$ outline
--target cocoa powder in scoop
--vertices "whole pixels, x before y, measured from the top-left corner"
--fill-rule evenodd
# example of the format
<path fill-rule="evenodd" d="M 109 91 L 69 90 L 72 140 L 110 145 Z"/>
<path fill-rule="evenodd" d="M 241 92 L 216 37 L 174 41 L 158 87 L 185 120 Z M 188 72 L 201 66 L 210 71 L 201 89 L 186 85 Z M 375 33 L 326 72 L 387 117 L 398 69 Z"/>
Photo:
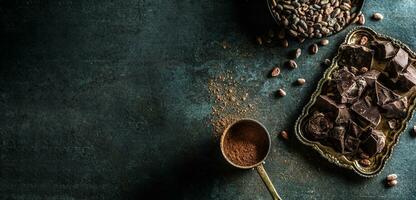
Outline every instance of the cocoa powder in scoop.
<path fill-rule="evenodd" d="M 223 143 L 224 153 L 227 158 L 233 163 L 240 166 L 251 166 L 262 161 L 266 155 L 268 151 L 269 144 L 268 143 L 268 137 L 266 133 L 259 127 L 255 125 L 247 124 L 236 124 L 230 129 L 228 133 L 225 137 Z"/>

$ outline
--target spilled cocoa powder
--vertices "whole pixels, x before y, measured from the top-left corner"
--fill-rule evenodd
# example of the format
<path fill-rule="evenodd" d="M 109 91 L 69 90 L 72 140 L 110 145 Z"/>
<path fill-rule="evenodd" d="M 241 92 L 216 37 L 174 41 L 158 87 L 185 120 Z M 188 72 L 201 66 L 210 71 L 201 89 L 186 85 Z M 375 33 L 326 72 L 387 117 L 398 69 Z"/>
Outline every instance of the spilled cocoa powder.
<path fill-rule="evenodd" d="M 239 82 L 244 81 L 245 77 L 241 77 L 238 79 L 234 77 L 232 72 L 227 70 L 227 71 L 220 74 L 210 79 L 208 83 L 208 88 L 212 97 L 214 101 L 214 105 L 212 106 L 211 119 L 211 124 L 214 129 L 214 137 L 218 138 L 226 127 L 234 122 L 239 119 L 247 117 L 255 118 L 256 112 L 256 103 L 251 99 L 247 89 L 239 84 Z"/>
<path fill-rule="evenodd" d="M 268 151 L 269 145 L 267 133 L 260 127 L 256 124 L 245 124 L 237 123 L 231 128 L 225 137 L 223 143 L 223 150 L 226 157 L 233 163 L 240 166 L 251 166 L 260 162 L 264 159 Z"/>

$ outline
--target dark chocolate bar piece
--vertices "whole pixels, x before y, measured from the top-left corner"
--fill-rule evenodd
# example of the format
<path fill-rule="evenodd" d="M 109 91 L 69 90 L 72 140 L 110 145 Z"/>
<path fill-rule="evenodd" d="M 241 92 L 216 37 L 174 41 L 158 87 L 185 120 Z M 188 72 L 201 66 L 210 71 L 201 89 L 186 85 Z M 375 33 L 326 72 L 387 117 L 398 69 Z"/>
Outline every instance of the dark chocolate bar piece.
<path fill-rule="evenodd" d="M 365 73 L 366 74 L 360 75 L 366 80 L 367 84 L 367 86 L 372 87 L 374 87 L 376 81 L 380 75 L 380 72 L 376 70 L 371 70 Z"/>
<path fill-rule="evenodd" d="M 408 102 L 406 97 L 402 97 L 402 98 L 395 100 L 383 105 L 382 108 L 386 110 L 385 114 L 383 115 L 387 118 L 404 118 L 406 115 L 407 108 L 408 106 Z"/>
<path fill-rule="evenodd" d="M 375 87 L 375 91 L 377 99 L 377 104 L 381 106 L 382 106 L 392 101 L 396 100 L 400 98 L 400 95 L 397 94 L 380 83 L 378 82 L 376 82 Z"/>
<path fill-rule="evenodd" d="M 349 110 L 346 106 L 345 104 L 340 104 L 334 103 L 336 102 L 328 97 L 329 96 L 323 95 L 319 95 L 316 101 L 317 108 L 321 111 L 324 112 L 328 112 L 332 113 L 332 116 L 335 117 L 335 123 L 339 124 L 348 123 L 351 117 L 350 116 Z"/>
<path fill-rule="evenodd" d="M 389 73 L 389 77 L 393 79 L 395 79 L 399 78 L 399 75 L 405 70 L 409 63 L 409 56 L 407 52 L 400 48 L 395 55 L 388 64 L 386 68 L 386 71 Z"/>
<path fill-rule="evenodd" d="M 416 85 L 416 70 L 414 66 L 409 64 L 405 71 L 401 74 L 398 81 L 398 86 L 399 84 L 400 89 L 406 91 L 410 89 L 414 86 Z"/>
<path fill-rule="evenodd" d="M 341 93 L 341 103 L 352 103 L 356 101 L 362 94 L 367 85 L 367 83 L 363 77 L 358 77 L 353 84 L 351 84 L 349 88 Z"/>
<path fill-rule="evenodd" d="M 338 112 L 339 108 L 343 108 L 347 107 L 343 104 L 338 105 L 336 102 L 326 95 L 320 95 L 317 97 L 316 104 L 318 108 L 318 109 L 324 112 Z"/>
<path fill-rule="evenodd" d="M 333 125 L 333 124 L 329 118 L 324 114 L 319 112 L 314 112 L 314 113 L 309 119 L 306 125 L 307 136 L 311 139 L 314 140 L 319 140 L 324 139 L 328 136 L 328 132 L 332 129 Z"/>
<path fill-rule="evenodd" d="M 348 71 L 349 70 L 345 67 L 335 72 L 334 73 L 333 78 L 336 82 L 337 86 L 337 89 L 341 98 L 341 103 L 352 103 L 356 101 L 360 97 L 364 90 L 367 85 L 367 83 L 364 77 L 356 77 L 355 75 Z"/>
<path fill-rule="evenodd" d="M 376 40 L 371 42 L 371 47 L 375 52 L 375 56 L 377 59 L 381 59 L 381 60 L 390 58 L 394 56 L 396 54 L 397 50 L 390 41 L 380 41 Z"/>
<path fill-rule="evenodd" d="M 364 46 L 358 45 L 343 45 L 340 47 L 342 52 L 341 57 L 338 64 L 342 66 L 353 66 L 357 68 L 367 67 L 365 68 L 370 69 L 371 69 L 374 51 Z"/>
<path fill-rule="evenodd" d="M 355 75 L 349 71 L 347 67 L 344 67 L 334 72 L 332 75 L 333 80 L 337 82 L 344 82 L 346 88 L 347 88 L 353 83 L 355 79 Z"/>
<path fill-rule="evenodd" d="M 368 105 L 362 98 L 361 100 L 359 100 L 351 106 L 351 110 L 355 112 L 364 122 L 367 126 L 369 124 L 375 127 L 380 123 L 381 117 L 380 113 L 377 107 L 372 105 Z"/>
<path fill-rule="evenodd" d="M 376 154 L 381 152 L 384 148 L 385 146 L 385 142 L 386 138 L 382 131 L 371 129 L 370 132 L 369 137 L 364 141 L 363 141 L 361 146 L 364 152 L 371 157 L 372 156 Z"/>

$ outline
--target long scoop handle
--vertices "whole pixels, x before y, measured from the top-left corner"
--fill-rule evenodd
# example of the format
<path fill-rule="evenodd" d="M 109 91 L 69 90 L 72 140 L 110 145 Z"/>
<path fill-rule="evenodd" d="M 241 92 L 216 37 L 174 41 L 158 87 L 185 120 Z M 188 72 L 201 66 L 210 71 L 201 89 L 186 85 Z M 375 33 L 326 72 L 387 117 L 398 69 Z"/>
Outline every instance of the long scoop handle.
<path fill-rule="evenodd" d="M 258 173 L 262 179 L 262 180 L 267 187 L 267 188 L 274 200 L 282 200 L 282 199 L 277 192 L 273 184 L 268 176 L 263 164 L 259 164 L 261 165 L 256 166 L 256 169 Z"/>

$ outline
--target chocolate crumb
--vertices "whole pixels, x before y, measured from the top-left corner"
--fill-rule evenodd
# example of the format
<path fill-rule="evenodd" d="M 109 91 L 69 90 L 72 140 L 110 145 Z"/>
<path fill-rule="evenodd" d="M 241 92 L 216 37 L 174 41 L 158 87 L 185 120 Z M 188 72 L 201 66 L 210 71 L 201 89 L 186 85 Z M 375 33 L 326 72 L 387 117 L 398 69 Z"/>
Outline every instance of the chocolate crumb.
<path fill-rule="evenodd" d="M 414 126 L 413 127 L 413 135 L 416 136 L 416 125 Z"/>

